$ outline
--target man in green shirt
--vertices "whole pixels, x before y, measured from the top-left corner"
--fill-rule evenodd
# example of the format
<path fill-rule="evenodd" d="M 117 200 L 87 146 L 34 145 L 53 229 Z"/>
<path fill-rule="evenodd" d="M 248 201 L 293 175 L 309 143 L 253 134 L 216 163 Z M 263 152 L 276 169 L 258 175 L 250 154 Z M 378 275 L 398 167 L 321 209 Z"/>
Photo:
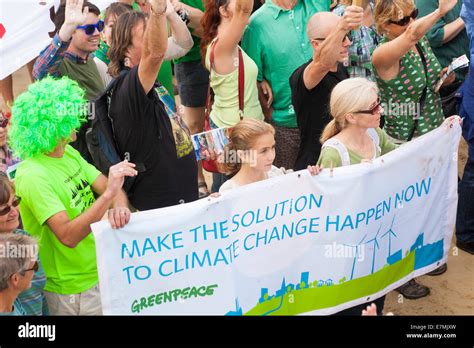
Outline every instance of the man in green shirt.
<path fill-rule="evenodd" d="M 291 91 L 289 83 L 289 78 L 296 69 L 311 59 L 312 55 L 312 48 L 306 33 L 306 23 L 313 14 L 323 11 L 329 11 L 330 0 L 267 0 L 265 4 L 252 15 L 249 25 L 244 33 L 241 47 L 255 62 L 259 69 L 258 77 L 260 93 L 264 95 L 262 105 L 267 119 L 271 119 L 276 131 L 276 151 L 275 166 L 293 169 L 300 143 L 299 134 L 295 112 L 291 103 Z"/>
<path fill-rule="evenodd" d="M 99 20 L 100 10 L 91 3 L 81 0 L 77 3 L 71 0 L 67 0 L 65 5 L 61 5 L 56 13 L 55 22 L 57 32 L 52 41 L 40 54 L 34 66 L 33 73 L 34 78 L 39 80 L 49 75 L 56 77 L 67 76 L 76 81 L 85 91 L 88 100 L 92 100 L 103 91 L 105 87 L 103 83 L 96 65 L 91 54 L 97 50 L 100 37 L 100 33 L 103 29 L 103 22 Z M 87 148 L 85 137 L 87 123 L 78 132 L 77 141 L 72 144 L 88 162 L 92 164 L 92 159 Z M 70 9 L 75 10 L 75 6 L 82 9 L 88 8 L 88 12 L 77 12 L 77 17 L 72 18 Z"/>
<path fill-rule="evenodd" d="M 126 194 L 121 190 L 125 176 L 136 176 L 134 164 L 124 161 L 110 168 L 108 179 L 81 157 L 79 153 L 67 143 L 76 139 L 75 133 L 84 119 L 84 92 L 76 82 L 66 77 L 56 81 L 53 77 L 47 77 L 30 86 L 29 90 L 17 98 L 12 110 L 12 122 L 10 130 L 10 139 L 12 148 L 23 160 L 16 172 L 16 195 L 21 198 L 20 211 L 24 227 L 28 232 L 39 239 L 40 256 L 47 279 L 45 289 L 45 294 L 51 315 L 96 315 L 102 313 L 98 285 L 95 244 L 90 225 L 102 219 L 107 212 L 112 228 L 121 228 L 131 219 Z"/>

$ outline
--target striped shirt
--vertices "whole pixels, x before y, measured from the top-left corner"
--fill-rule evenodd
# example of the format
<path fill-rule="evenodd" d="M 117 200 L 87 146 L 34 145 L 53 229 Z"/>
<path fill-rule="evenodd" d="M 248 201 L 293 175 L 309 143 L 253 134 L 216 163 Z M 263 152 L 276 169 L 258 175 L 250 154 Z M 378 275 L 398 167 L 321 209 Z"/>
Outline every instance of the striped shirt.
<path fill-rule="evenodd" d="M 38 258 L 38 263 L 39 267 L 37 272 L 34 275 L 32 279 L 31 287 L 21 292 L 16 301 L 18 301 L 23 309 L 26 313 L 26 315 L 34 315 L 38 316 L 45 315 L 49 315 L 49 312 L 43 290 L 46 283 L 46 277 L 42 266 Z M 14 233 L 29 235 L 27 232 L 19 229 L 17 229 Z"/>

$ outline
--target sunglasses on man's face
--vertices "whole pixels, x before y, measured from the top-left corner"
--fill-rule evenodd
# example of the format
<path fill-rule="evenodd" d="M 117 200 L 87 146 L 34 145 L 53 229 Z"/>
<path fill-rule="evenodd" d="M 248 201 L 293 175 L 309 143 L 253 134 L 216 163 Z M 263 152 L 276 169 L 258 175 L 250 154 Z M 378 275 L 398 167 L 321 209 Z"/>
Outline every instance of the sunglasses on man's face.
<path fill-rule="evenodd" d="M 411 19 L 416 19 L 419 13 L 419 11 L 416 7 L 409 16 L 406 16 L 402 18 L 402 19 L 398 21 L 394 21 L 390 20 L 390 23 L 400 26 L 405 26 L 409 23 Z"/>
<path fill-rule="evenodd" d="M 105 26 L 104 21 L 100 20 L 95 24 L 90 24 L 81 26 L 77 26 L 77 29 L 82 29 L 89 36 L 94 34 L 96 29 L 97 29 L 99 33 L 102 32 Z"/>
<path fill-rule="evenodd" d="M 12 207 L 16 207 L 20 204 L 21 200 L 21 198 L 19 197 L 14 197 L 16 198 L 12 201 L 11 205 L 9 205 L 4 208 L 0 209 L 0 216 L 3 216 L 9 213 L 12 209 Z"/>
<path fill-rule="evenodd" d="M 342 44 L 343 43 L 347 40 L 352 41 L 352 36 L 350 32 L 344 36 L 342 40 Z M 318 40 L 323 41 L 327 39 L 325 38 L 314 38 L 311 40 Z"/>

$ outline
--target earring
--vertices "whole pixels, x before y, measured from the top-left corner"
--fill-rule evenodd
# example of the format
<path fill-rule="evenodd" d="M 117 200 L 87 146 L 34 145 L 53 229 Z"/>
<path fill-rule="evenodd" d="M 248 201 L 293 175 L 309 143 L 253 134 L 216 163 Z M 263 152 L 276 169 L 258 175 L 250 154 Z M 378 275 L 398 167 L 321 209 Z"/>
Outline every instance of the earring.
<path fill-rule="evenodd" d="M 124 63 L 125 67 L 130 67 L 130 60 L 127 56 L 124 60 Z"/>

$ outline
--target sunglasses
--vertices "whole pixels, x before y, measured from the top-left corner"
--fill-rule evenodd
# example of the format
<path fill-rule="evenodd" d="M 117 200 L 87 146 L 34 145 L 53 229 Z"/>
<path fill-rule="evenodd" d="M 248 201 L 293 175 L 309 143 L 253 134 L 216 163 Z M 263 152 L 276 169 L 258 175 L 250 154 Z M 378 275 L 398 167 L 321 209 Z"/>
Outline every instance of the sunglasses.
<path fill-rule="evenodd" d="M 419 13 L 419 11 L 416 7 L 409 16 L 406 16 L 402 18 L 402 19 L 398 21 L 394 21 L 390 20 L 390 23 L 400 26 L 405 26 L 409 23 L 411 19 L 416 19 Z"/>
<path fill-rule="evenodd" d="M 26 272 L 30 271 L 34 271 L 35 273 L 37 272 L 39 268 L 39 264 L 38 261 L 35 261 L 33 267 L 29 269 L 23 270 L 18 271 L 18 272 L 13 273 L 8 277 L 10 278 L 15 274 L 17 273 L 21 273 L 23 276 Z"/>
<path fill-rule="evenodd" d="M 1 128 L 5 128 L 8 124 L 9 123 L 10 113 L 8 112 L 3 113 L 5 112 L 0 111 L 0 126 Z"/>
<path fill-rule="evenodd" d="M 77 29 L 81 29 L 84 30 L 87 35 L 92 35 L 94 34 L 96 29 L 97 29 L 99 33 L 102 32 L 105 26 L 104 21 L 100 20 L 95 24 L 90 24 L 81 26 L 77 26 Z"/>
<path fill-rule="evenodd" d="M 38 271 L 39 267 L 38 261 L 35 261 L 35 262 L 32 268 L 24 270 L 23 272 L 22 270 L 22 274 L 24 272 L 26 273 L 28 271 L 34 271 L 36 273 Z"/>
<path fill-rule="evenodd" d="M 9 205 L 6 207 L 0 210 L 0 216 L 3 216 L 7 214 L 11 211 L 12 207 L 16 207 L 20 204 L 21 200 L 21 198 L 19 197 L 14 197 L 16 198 L 12 201 L 11 205 Z"/>
<path fill-rule="evenodd" d="M 3 118 L 0 117 L 0 128 L 6 128 L 9 122 L 9 119 L 5 117 Z"/>
<path fill-rule="evenodd" d="M 375 115 L 378 111 L 381 106 L 381 102 L 380 98 L 377 98 L 377 101 L 375 106 L 368 110 L 363 110 L 355 112 L 351 112 L 354 114 L 368 114 Z"/>
<path fill-rule="evenodd" d="M 342 41 L 343 44 L 346 40 L 352 41 L 352 37 L 351 33 L 346 34 L 343 38 Z M 318 40 L 323 41 L 327 39 L 325 38 L 315 38 L 311 39 L 311 41 L 314 40 Z"/>

